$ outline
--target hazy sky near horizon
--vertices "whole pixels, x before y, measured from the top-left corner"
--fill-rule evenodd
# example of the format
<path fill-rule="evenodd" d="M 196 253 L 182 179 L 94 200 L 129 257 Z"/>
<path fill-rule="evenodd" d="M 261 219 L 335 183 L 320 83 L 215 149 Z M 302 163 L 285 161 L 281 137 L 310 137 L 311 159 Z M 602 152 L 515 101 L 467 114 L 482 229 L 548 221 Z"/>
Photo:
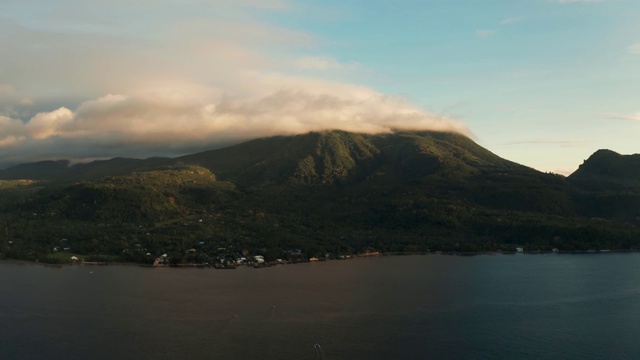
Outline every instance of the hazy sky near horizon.
<path fill-rule="evenodd" d="M 629 0 L 435 0 L 414 1 L 176 0 L 1 0 L 0 13 L 0 166 L 44 159 L 92 159 L 122 156 L 142 158 L 156 155 L 171 156 L 222 146 L 250 138 L 337 128 L 350 131 L 387 132 L 394 128 L 457 131 L 471 136 L 476 142 L 502 157 L 544 171 L 569 174 L 597 149 L 606 148 L 623 154 L 640 153 L 640 25 L 640 2 Z"/>

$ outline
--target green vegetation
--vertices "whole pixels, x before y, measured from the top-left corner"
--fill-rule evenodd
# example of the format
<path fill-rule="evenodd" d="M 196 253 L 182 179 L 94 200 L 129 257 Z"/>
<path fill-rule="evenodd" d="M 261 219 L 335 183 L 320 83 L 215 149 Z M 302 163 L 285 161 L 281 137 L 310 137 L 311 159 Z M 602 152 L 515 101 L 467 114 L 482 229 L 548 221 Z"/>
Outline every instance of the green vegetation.
<path fill-rule="evenodd" d="M 36 260 L 54 263 L 67 262 L 72 254 L 87 261 L 120 261 L 150 263 L 164 253 L 169 262 L 215 262 L 245 254 L 262 255 L 268 260 L 336 256 L 373 250 L 391 252 L 452 251 L 458 252 L 513 251 L 517 245 L 532 250 L 636 249 L 640 247 L 640 193 L 634 182 L 634 169 L 622 173 L 589 170 L 602 168 L 611 154 L 590 159 L 571 178 L 542 173 L 500 158 L 463 136 L 447 133 L 401 131 L 383 135 L 355 134 L 339 131 L 260 139 L 227 148 L 170 159 L 157 158 L 145 160 L 117 159 L 70 166 L 66 161 L 29 164 L 1 171 L 0 190 L 0 257 Z M 625 158 L 616 154 L 616 169 L 625 169 Z M 24 174 L 31 174 L 34 180 L 17 180 Z"/>

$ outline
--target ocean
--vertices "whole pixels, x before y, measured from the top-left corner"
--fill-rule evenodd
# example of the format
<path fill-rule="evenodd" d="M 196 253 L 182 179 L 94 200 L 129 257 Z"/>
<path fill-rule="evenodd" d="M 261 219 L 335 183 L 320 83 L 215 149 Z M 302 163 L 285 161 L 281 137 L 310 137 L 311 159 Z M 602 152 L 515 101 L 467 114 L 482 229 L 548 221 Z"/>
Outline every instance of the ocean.
<path fill-rule="evenodd" d="M 451 256 L 443 255 L 389 256 L 277 266 L 258 269 L 243 267 L 233 270 L 216 270 L 212 268 L 150 268 L 122 265 L 76 265 L 55 268 L 31 263 L 0 262 L 0 359 L 343 359 L 633 359 L 640 355 L 640 253 Z"/>

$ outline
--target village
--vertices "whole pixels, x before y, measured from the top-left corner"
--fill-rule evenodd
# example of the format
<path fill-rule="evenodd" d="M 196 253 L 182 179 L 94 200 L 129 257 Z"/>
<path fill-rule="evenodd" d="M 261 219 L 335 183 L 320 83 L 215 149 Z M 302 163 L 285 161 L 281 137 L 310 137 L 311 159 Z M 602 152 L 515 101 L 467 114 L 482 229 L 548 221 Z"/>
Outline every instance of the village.
<path fill-rule="evenodd" d="M 326 253 L 322 255 L 310 256 L 301 249 L 291 249 L 284 252 L 282 257 L 267 257 L 262 254 L 255 254 L 245 248 L 238 252 L 232 245 L 228 247 L 217 247 L 213 249 L 206 246 L 204 241 L 198 242 L 195 246 L 180 252 L 173 251 L 155 255 L 141 244 L 134 244 L 133 250 L 123 248 L 123 256 L 118 258 L 110 256 L 74 254 L 67 243 L 68 239 L 62 239 L 63 246 L 53 248 L 53 252 L 58 254 L 57 259 L 68 259 L 69 264 L 102 265 L 121 263 L 121 259 L 136 259 L 125 263 L 133 262 L 144 267 L 209 268 L 221 269 L 235 269 L 241 266 L 257 268 L 262 268 L 280 265 L 338 260 L 347 260 L 356 257 L 366 257 L 382 255 L 382 253 L 373 249 L 368 249 L 363 252 L 355 254 L 340 254 Z"/>

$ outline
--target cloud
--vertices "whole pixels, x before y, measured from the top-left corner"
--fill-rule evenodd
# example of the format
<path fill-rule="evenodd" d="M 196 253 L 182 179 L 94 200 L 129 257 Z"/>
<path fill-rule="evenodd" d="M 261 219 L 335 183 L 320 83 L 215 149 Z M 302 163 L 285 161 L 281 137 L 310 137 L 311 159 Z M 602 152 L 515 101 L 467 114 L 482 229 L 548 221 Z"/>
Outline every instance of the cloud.
<path fill-rule="evenodd" d="M 361 67 L 360 65 L 355 63 L 341 63 L 334 59 L 330 57 L 322 56 L 304 56 L 293 61 L 293 64 L 296 68 L 306 70 L 355 70 Z"/>
<path fill-rule="evenodd" d="M 73 120 L 73 114 L 69 109 L 62 107 L 58 109 L 50 112 L 37 113 L 25 126 L 29 136 L 34 139 L 46 139 L 63 133 L 64 126 Z"/>
<path fill-rule="evenodd" d="M 236 98 L 223 94 L 203 102 L 206 89 L 190 93 L 151 92 L 134 96 L 109 95 L 82 103 L 73 111 L 63 107 L 50 112 L 39 113 L 26 122 L 4 117 L 0 118 L 0 148 L 6 149 L 0 157 L 0 163 L 72 157 L 76 159 L 121 156 L 141 157 L 156 155 L 172 156 L 188 152 L 213 148 L 252 138 L 282 134 L 296 134 L 333 129 L 369 133 L 386 133 L 398 129 L 414 129 L 448 131 L 470 134 L 465 125 L 418 109 L 402 99 L 385 95 L 367 88 L 341 84 L 325 83 L 319 90 L 283 89 L 258 98 Z M 30 155 L 30 149 L 36 149 L 39 156 Z"/>
<path fill-rule="evenodd" d="M 13 55 L 0 57 L 2 83 L 11 84 L 14 90 L 37 103 L 39 99 L 55 97 L 80 101 L 110 93 L 129 93 L 143 91 L 148 87 L 169 86 L 177 82 L 212 84 L 231 92 L 247 91 L 251 84 L 244 83 L 242 77 L 249 72 L 282 71 L 291 58 L 297 58 L 299 53 L 308 51 L 316 47 L 319 40 L 312 34 L 277 26 L 261 19 L 258 14 L 287 3 L 280 1 L 267 2 L 268 10 L 257 6 L 258 1 L 244 0 L 236 4 L 232 1 L 215 1 L 193 0 L 186 6 L 169 9 L 160 2 L 150 2 L 143 7 L 137 6 L 136 2 L 117 1 L 113 6 L 94 4 L 90 7 L 78 7 L 69 0 L 64 0 L 46 16 L 42 16 L 51 5 L 44 0 L 34 0 L 32 6 L 19 10 L 27 12 L 30 18 L 10 17 L 0 22 L 0 41 L 3 45 L 3 53 Z M 40 4 L 43 12 L 35 11 Z M 20 2 L 8 0 L 9 4 Z"/>
<path fill-rule="evenodd" d="M 289 2 L 282 0 L 190 0 L 187 7 L 174 2 L 116 0 L 83 5 L 73 0 L 61 0 L 55 4 L 45 0 L 4 0 L 3 19 L 0 23 L 0 41 L 7 56 L 0 56 L 0 164 L 64 158 L 79 159 L 105 158 L 117 156 L 138 157 L 161 155 L 170 156 L 227 145 L 256 137 L 333 129 L 373 133 L 404 129 L 452 131 L 470 134 L 463 124 L 423 111 L 400 98 L 386 95 L 369 88 L 354 84 L 350 77 L 361 66 L 357 63 L 321 55 L 325 40 L 312 34 L 275 25 L 271 21 L 273 11 L 291 13 L 298 10 Z M 317 76 L 330 77 L 332 81 L 322 80 Z"/>
<path fill-rule="evenodd" d="M 25 133 L 24 129 L 24 125 L 21 121 L 4 116 L 0 115 L 0 149 L 14 145 L 23 140 Z"/>
<path fill-rule="evenodd" d="M 33 99 L 21 95 L 15 88 L 15 87 L 10 84 L 6 83 L 0 83 L 0 105 L 3 104 L 15 103 L 23 105 L 33 105 Z"/>
<path fill-rule="evenodd" d="M 635 55 L 640 55 L 640 43 L 638 43 L 633 45 L 632 45 L 627 48 L 628 53 Z"/>
<path fill-rule="evenodd" d="M 475 31 L 475 35 L 478 37 L 489 37 L 494 35 L 499 32 L 498 31 L 494 29 L 479 29 Z M 497 23 L 501 26 L 508 26 L 516 23 L 521 21 L 523 19 L 520 17 L 509 17 L 511 18 L 506 18 Z"/>
<path fill-rule="evenodd" d="M 475 35 L 479 37 L 488 37 L 493 35 L 497 32 L 495 30 L 489 29 L 480 29 L 475 31 Z"/>
<path fill-rule="evenodd" d="M 635 121 L 639 121 L 640 123 L 640 112 L 636 112 L 638 113 L 628 114 L 627 115 L 613 114 L 606 117 L 609 119 L 622 120 Z"/>
<path fill-rule="evenodd" d="M 523 20 L 522 19 L 521 17 L 509 17 L 511 18 L 507 18 L 500 21 L 500 25 L 509 25 L 517 23 Z"/>

